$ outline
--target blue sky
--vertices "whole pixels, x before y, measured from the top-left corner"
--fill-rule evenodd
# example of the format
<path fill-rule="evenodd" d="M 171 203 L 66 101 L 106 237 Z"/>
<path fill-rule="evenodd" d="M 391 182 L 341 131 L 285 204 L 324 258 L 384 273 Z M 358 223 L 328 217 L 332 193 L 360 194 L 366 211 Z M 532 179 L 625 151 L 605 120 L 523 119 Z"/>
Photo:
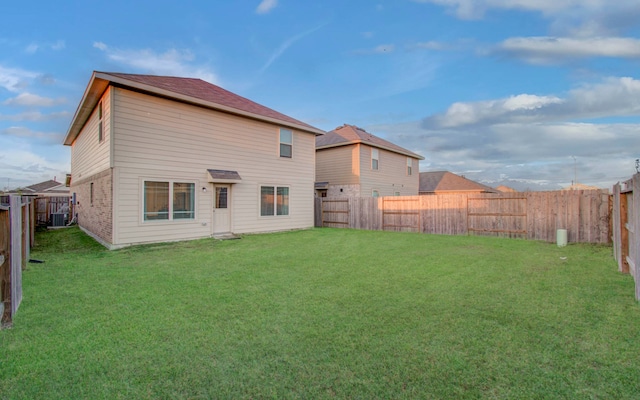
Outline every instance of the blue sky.
<path fill-rule="evenodd" d="M 9 2 L 3 5 L 3 22 L 0 28 L 0 190 L 63 177 L 70 169 L 70 150 L 61 143 L 93 70 L 198 77 L 327 131 L 348 122 L 425 156 L 420 171 L 448 170 L 492 186 L 503 184 L 522 190 L 555 189 L 578 182 L 606 188 L 635 174 L 635 159 L 640 157 L 640 5 L 637 0 L 463 0 L 333 1 L 314 2 L 283 0 L 197 1 L 114 1 L 99 3 L 63 0 L 56 2 Z"/>

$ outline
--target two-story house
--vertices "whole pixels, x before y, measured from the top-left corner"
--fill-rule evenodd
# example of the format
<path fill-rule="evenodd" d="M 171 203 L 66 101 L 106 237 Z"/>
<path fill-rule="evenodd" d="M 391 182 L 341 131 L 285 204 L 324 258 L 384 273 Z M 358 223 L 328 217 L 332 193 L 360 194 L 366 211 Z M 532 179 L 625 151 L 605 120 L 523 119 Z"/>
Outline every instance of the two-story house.
<path fill-rule="evenodd" d="M 363 129 L 352 125 L 345 124 L 322 136 L 316 137 L 316 195 L 322 197 L 354 197 L 409 196 L 418 195 L 419 185 L 419 163 L 424 157 L 367 132 Z"/>
<path fill-rule="evenodd" d="M 312 227 L 315 168 L 315 137 L 325 132 L 200 79 L 174 77 L 94 72 L 86 89 L 64 140 L 65 145 L 71 146 L 71 191 L 75 199 L 77 221 L 80 227 L 109 248 L 115 248 L 133 244 L 201 238 L 227 233 L 264 232 Z"/>

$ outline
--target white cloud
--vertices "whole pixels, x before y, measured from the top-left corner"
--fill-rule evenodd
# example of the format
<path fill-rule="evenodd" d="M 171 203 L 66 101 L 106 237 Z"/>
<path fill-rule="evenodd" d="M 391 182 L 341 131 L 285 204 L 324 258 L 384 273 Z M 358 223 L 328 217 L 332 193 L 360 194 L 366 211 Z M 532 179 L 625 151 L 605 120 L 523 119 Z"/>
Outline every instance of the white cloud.
<path fill-rule="evenodd" d="M 528 62 L 542 64 L 551 64 L 574 58 L 599 57 L 640 58 L 640 39 L 613 37 L 605 38 L 601 37 L 587 38 L 552 37 L 514 37 L 504 41 L 494 50 L 496 52 L 524 60 Z"/>
<path fill-rule="evenodd" d="M 574 178 L 574 155 L 577 163 L 577 178 L 579 182 L 606 188 L 618 181 L 628 179 L 634 172 L 635 159 L 640 157 L 640 122 L 611 123 L 613 117 L 636 117 L 629 121 L 637 121 L 640 116 L 640 80 L 626 77 L 613 77 L 594 83 L 581 85 L 559 96 L 547 95 L 520 94 L 501 99 L 452 104 L 445 112 L 429 116 L 423 120 L 397 124 L 366 126 L 367 130 L 426 157 L 421 164 L 421 171 L 447 170 L 465 174 L 468 178 L 493 186 L 504 184 L 523 190 L 552 190 L 569 185 Z M 596 118 L 609 118 L 602 122 Z"/>
<path fill-rule="evenodd" d="M 53 99 L 40 96 L 26 92 L 24 92 L 15 97 L 6 100 L 1 104 L 11 106 L 38 107 L 50 107 L 61 104 L 65 103 L 66 99 L 62 98 Z"/>
<path fill-rule="evenodd" d="M 391 44 L 382 44 L 384 45 L 380 45 L 373 49 L 373 52 L 376 53 L 380 54 L 389 53 L 393 52 L 395 49 L 395 45 Z"/>
<path fill-rule="evenodd" d="M 93 47 L 99 49 L 103 51 L 105 51 L 109 48 L 108 47 L 105 43 L 101 42 L 94 42 L 93 45 Z"/>
<path fill-rule="evenodd" d="M 55 176 L 60 179 L 66 175 L 64 174 L 69 172 L 68 151 L 60 146 L 60 153 L 62 161 L 48 159 L 37 154 L 27 147 L 14 148 L 0 146 L 0 170 L 5 175 L 0 175 L 0 188 L 7 189 L 11 189 L 36 183 L 46 180 L 51 179 Z"/>
<path fill-rule="evenodd" d="M 65 41 L 61 40 L 59 40 L 57 41 L 51 45 L 51 49 L 56 50 L 60 50 L 65 48 L 66 46 L 66 45 Z"/>
<path fill-rule="evenodd" d="M 394 44 L 382 44 L 370 49 L 364 49 L 356 50 L 351 53 L 361 55 L 380 54 L 390 54 L 394 52 L 396 47 Z"/>
<path fill-rule="evenodd" d="M 612 33 L 620 31 L 632 26 L 637 26 L 640 13 L 637 0 L 493 0 L 412 0 L 419 3 L 429 3 L 445 7 L 461 19 L 471 20 L 483 18 L 488 11 L 495 10 L 515 10 L 539 13 L 550 20 L 552 31 L 572 36 L 612 36 Z"/>
<path fill-rule="evenodd" d="M 256 9 L 256 13 L 260 14 L 264 14 L 268 13 L 274 8 L 278 5 L 278 0 L 262 0 L 261 2 Z"/>
<path fill-rule="evenodd" d="M 28 82 L 40 76 L 37 73 L 16 68 L 10 68 L 4 67 L 0 64 L 0 88 L 4 88 L 10 91 L 15 92 L 19 91 L 28 85 Z"/>
<path fill-rule="evenodd" d="M 15 126 L 0 130 L 0 135 L 12 136 L 16 137 L 25 138 L 30 138 L 44 140 L 48 142 L 55 143 L 61 143 L 64 137 L 64 135 L 60 133 L 45 132 L 35 131 L 25 127 Z"/>
<path fill-rule="evenodd" d="M 71 114 L 66 111 L 57 112 L 46 114 L 44 114 L 39 111 L 30 111 L 17 114 L 0 114 L 0 121 L 5 121 L 22 122 L 26 121 L 33 122 L 46 121 L 50 121 L 60 119 L 66 119 L 70 118 Z"/>
<path fill-rule="evenodd" d="M 490 9 L 517 9 L 529 11 L 536 11 L 548 15 L 558 14 L 570 10 L 577 11 L 581 9 L 592 10 L 599 10 L 609 7 L 630 7 L 636 4 L 634 0 L 617 0 L 615 4 L 608 0 L 412 0 L 421 3 L 430 3 L 444 6 L 454 10 L 457 16 L 464 19 L 473 19 L 482 17 L 485 12 Z"/>
<path fill-rule="evenodd" d="M 94 42 L 93 47 L 98 49 L 106 53 L 108 60 L 149 73 L 160 75 L 170 75 L 174 76 L 199 78 L 212 83 L 217 84 L 219 80 L 216 74 L 207 66 L 192 64 L 195 58 L 191 50 L 170 49 L 163 53 L 158 53 L 149 49 L 142 49 L 134 50 L 113 48 L 101 42 Z"/>
<path fill-rule="evenodd" d="M 25 49 L 25 52 L 29 54 L 33 54 L 36 53 L 39 48 L 39 45 L 34 43 L 30 43 Z"/>
<path fill-rule="evenodd" d="M 540 96 L 528 94 L 522 94 L 503 99 L 481 101 L 477 102 L 460 102 L 452 104 L 444 113 L 432 115 L 424 120 L 424 126 L 429 129 L 438 129 L 468 126 L 482 126 L 506 123 L 542 122 L 577 119 L 587 119 L 616 116 L 640 116 L 640 81 L 627 77 L 620 78 L 608 78 L 597 84 L 586 85 L 569 91 L 565 98 L 553 96 Z"/>
<path fill-rule="evenodd" d="M 291 37 L 285 40 L 271 55 L 267 61 L 260 70 L 260 73 L 262 73 L 268 69 L 284 52 L 296 42 L 304 37 L 309 35 L 325 26 L 327 24 L 323 24 L 318 26 L 298 34 Z"/>
<path fill-rule="evenodd" d="M 64 49 L 66 46 L 65 41 L 59 40 L 53 43 L 38 43 L 32 42 L 25 48 L 25 52 L 29 54 L 34 54 L 43 48 L 47 48 L 56 51 Z"/>

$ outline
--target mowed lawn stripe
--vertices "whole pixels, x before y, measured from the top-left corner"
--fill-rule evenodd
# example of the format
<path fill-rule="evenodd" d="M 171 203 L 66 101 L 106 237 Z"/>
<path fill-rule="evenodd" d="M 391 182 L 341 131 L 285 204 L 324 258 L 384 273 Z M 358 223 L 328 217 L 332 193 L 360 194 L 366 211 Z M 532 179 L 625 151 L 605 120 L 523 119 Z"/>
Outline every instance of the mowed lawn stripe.
<path fill-rule="evenodd" d="M 508 239 L 326 229 L 246 236 L 234 241 L 203 240 L 133 247 L 109 252 L 75 228 L 38 234 L 32 257 L 46 261 L 42 264 L 30 264 L 23 276 L 24 300 L 11 328 L 0 332 L 0 398 L 509 398 L 635 398 L 640 389 L 640 308 L 633 298 L 633 279 L 617 273 L 610 247 L 572 244 L 563 248 L 547 243 Z"/>

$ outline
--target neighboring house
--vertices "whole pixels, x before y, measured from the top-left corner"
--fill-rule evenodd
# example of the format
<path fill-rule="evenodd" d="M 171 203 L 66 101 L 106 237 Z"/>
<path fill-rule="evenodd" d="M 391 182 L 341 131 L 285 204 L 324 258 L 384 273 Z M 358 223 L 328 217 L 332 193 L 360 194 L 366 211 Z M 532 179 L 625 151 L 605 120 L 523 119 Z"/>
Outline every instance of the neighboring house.
<path fill-rule="evenodd" d="M 7 192 L 7 194 L 20 194 L 26 196 L 48 197 L 57 196 L 69 196 L 70 192 L 69 188 L 63 183 L 58 182 L 54 180 L 50 180 L 42 182 L 32 185 L 21 188 L 18 188 Z"/>
<path fill-rule="evenodd" d="M 497 190 L 504 193 L 513 193 L 517 192 L 517 190 L 510 187 L 503 185 L 499 185 L 501 186 L 497 186 L 496 189 Z"/>
<path fill-rule="evenodd" d="M 577 183 L 573 183 L 573 184 L 569 186 L 562 189 L 563 191 L 570 190 L 601 190 L 601 188 L 584 184 Z"/>
<path fill-rule="evenodd" d="M 344 125 L 316 139 L 316 194 L 321 197 L 371 197 L 400 195 L 405 196 L 418 195 L 419 179 L 419 161 L 425 158 L 419 155 L 367 132 L 363 129 L 352 125 Z"/>
<path fill-rule="evenodd" d="M 227 233 L 266 232 L 313 227 L 314 211 L 315 136 L 325 132 L 199 79 L 115 73 L 94 72 L 74 116 L 63 144 L 71 146 L 71 191 L 75 195 L 77 221 L 81 228 L 110 248 L 142 243 L 195 239 Z"/>
<path fill-rule="evenodd" d="M 499 193 L 499 191 L 488 186 L 484 185 L 447 171 L 436 171 L 432 172 L 420 172 L 420 195 L 455 194 L 495 193 Z"/>

